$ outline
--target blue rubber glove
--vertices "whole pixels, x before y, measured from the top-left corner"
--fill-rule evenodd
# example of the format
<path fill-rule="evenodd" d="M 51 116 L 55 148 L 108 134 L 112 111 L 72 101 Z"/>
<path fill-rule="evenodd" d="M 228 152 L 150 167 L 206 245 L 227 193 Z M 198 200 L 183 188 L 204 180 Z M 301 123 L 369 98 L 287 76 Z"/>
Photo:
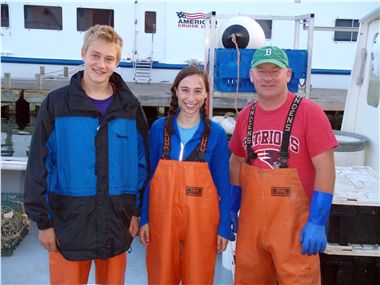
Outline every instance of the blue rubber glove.
<path fill-rule="evenodd" d="M 232 231 L 235 233 L 237 233 L 238 223 L 238 213 L 240 209 L 241 199 L 241 187 L 239 186 L 232 185 L 231 188 L 231 217 Z"/>
<path fill-rule="evenodd" d="M 314 190 L 312 196 L 310 207 L 309 216 L 308 220 L 306 224 L 303 228 L 300 235 L 300 239 L 299 239 L 302 244 L 302 254 L 315 255 L 325 250 L 327 244 L 327 240 L 325 226 L 328 219 L 332 203 L 333 196 L 331 193 L 321 192 Z"/>

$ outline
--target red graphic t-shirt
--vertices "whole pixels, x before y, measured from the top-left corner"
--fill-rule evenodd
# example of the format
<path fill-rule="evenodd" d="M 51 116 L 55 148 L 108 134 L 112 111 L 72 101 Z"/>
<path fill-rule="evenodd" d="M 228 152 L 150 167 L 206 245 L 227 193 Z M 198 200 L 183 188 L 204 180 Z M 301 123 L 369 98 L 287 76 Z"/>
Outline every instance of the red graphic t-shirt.
<path fill-rule="evenodd" d="M 311 158 L 331 148 L 335 148 L 338 144 L 327 117 L 320 106 L 313 102 L 304 98 L 301 102 L 296 114 L 292 128 L 289 143 L 289 152 L 288 167 L 297 169 L 306 193 L 310 197 L 314 188 L 315 176 L 315 170 Z M 256 103 L 256 108 L 254 120 L 252 140 L 252 150 L 257 154 L 258 158 L 253 160 L 253 165 L 260 168 L 278 168 L 280 164 L 279 155 L 285 122 L 295 94 L 289 93 L 287 101 L 280 107 L 274 110 L 266 111 L 261 108 L 259 102 Z M 248 119 L 251 103 L 239 113 L 234 132 L 231 138 L 229 145 L 231 152 L 240 157 L 247 157 L 246 142 Z"/>

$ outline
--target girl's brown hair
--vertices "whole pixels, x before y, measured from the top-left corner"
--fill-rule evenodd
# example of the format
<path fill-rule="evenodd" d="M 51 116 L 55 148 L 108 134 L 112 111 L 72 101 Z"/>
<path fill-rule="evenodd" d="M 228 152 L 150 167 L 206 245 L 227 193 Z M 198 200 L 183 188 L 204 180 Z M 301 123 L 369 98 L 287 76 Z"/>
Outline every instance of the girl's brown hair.
<path fill-rule="evenodd" d="M 172 95 L 168 114 L 168 118 L 166 126 L 169 136 L 173 132 L 172 125 L 172 117 L 176 114 L 178 107 L 178 98 L 176 92 L 181 81 L 188 76 L 197 75 L 203 80 L 206 90 L 209 95 L 210 91 L 210 86 L 208 78 L 208 74 L 200 68 L 196 66 L 190 66 L 181 70 L 177 75 L 172 85 L 171 90 Z M 208 113 L 206 109 L 206 105 L 207 99 L 206 99 L 200 110 L 203 115 L 203 119 L 205 123 L 205 129 L 209 134 L 210 128 L 210 120 L 208 120 Z"/>

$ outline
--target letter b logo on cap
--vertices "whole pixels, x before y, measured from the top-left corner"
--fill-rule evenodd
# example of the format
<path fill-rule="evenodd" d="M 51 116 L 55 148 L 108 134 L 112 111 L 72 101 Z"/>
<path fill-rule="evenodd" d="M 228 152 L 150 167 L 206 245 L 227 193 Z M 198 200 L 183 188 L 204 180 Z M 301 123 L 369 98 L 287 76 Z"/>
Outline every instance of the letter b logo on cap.
<path fill-rule="evenodd" d="M 275 46 L 266 46 L 259 49 L 257 49 L 253 55 L 251 63 L 251 67 L 254 68 L 259 65 L 266 63 L 271 63 L 276 65 L 281 68 L 285 68 L 288 67 L 288 58 L 285 52 L 281 49 Z"/>

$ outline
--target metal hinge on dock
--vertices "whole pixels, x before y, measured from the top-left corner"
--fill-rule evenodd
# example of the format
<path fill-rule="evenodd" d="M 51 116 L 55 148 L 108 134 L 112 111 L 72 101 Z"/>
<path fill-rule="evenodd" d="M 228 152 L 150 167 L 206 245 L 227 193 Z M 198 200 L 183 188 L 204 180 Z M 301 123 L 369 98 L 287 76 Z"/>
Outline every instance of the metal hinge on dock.
<path fill-rule="evenodd" d="M 137 83 L 150 83 L 151 79 L 152 61 L 151 57 L 146 59 L 137 59 L 134 63 L 134 81 Z"/>

